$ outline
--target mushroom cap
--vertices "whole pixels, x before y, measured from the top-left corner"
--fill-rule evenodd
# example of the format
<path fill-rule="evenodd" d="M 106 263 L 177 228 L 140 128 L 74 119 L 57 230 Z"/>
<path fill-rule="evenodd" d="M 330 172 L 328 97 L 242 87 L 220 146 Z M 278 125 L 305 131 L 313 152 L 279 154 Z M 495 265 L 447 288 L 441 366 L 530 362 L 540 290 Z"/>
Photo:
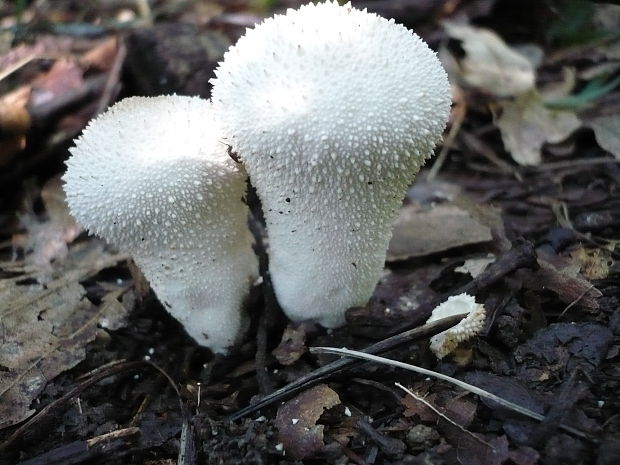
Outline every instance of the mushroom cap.
<path fill-rule="evenodd" d="M 340 166 L 364 164 L 373 159 L 376 169 L 406 168 L 412 164 L 418 166 L 431 155 L 435 144 L 439 141 L 448 118 L 451 101 L 450 89 L 446 74 L 434 52 L 414 33 L 401 25 L 371 13 L 329 1 L 324 3 L 306 5 L 268 19 L 246 33 L 225 55 L 213 81 L 213 101 L 225 131 L 232 139 L 234 149 L 244 158 L 278 156 L 281 169 L 301 173 L 306 165 L 316 165 L 323 158 L 346 158 Z M 255 172 L 265 168 L 253 162 L 248 168 Z M 304 161 L 295 159 L 298 152 L 304 153 Z"/>
<path fill-rule="evenodd" d="M 176 96 L 126 98 L 92 121 L 76 141 L 64 177 L 67 199 L 71 212 L 83 226 L 133 257 L 162 303 L 196 341 L 218 352 L 233 344 L 242 327 L 241 308 L 250 284 L 257 276 L 257 261 L 251 247 L 252 239 L 247 224 L 248 208 L 242 201 L 246 188 L 246 175 L 242 168 L 229 157 L 209 102 L 199 98 Z"/>
<path fill-rule="evenodd" d="M 451 100 L 448 79 L 437 57 L 417 35 L 391 20 L 333 2 L 306 5 L 273 17 L 248 31 L 225 55 L 213 81 L 212 101 L 227 140 L 242 159 L 262 202 L 269 236 L 270 270 L 277 299 L 288 316 L 294 320 L 315 319 L 329 328 L 343 324 L 346 308 L 366 304 L 382 272 L 393 219 L 409 185 L 441 136 L 448 118 Z"/>
<path fill-rule="evenodd" d="M 474 297 L 464 293 L 458 295 L 449 297 L 447 300 L 435 308 L 426 323 L 428 323 L 451 316 L 461 314 L 467 314 L 467 317 L 460 321 L 457 325 L 445 331 L 434 336 L 430 340 L 430 348 L 437 357 L 441 359 L 453 351 L 457 347 L 459 343 L 470 339 L 477 335 L 484 327 L 486 312 L 483 305 L 476 303 Z"/>

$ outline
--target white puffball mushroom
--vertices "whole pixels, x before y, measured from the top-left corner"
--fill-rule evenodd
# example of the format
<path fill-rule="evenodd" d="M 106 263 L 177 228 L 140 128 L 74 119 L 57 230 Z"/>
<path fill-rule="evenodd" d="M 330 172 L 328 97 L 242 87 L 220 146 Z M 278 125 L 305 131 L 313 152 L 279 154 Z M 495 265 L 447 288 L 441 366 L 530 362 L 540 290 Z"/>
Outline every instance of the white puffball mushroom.
<path fill-rule="evenodd" d="M 483 305 L 476 303 L 474 297 L 464 293 L 449 298 L 434 309 L 431 316 L 426 323 L 430 323 L 437 320 L 460 314 L 467 314 L 467 316 L 456 325 L 449 329 L 430 338 L 430 347 L 437 358 L 441 359 L 455 350 L 460 343 L 470 339 L 477 335 L 484 327 L 486 312 Z"/>
<path fill-rule="evenodd" d="M 285 313 L 294 321 L 314 319 L 327 328 L 342 325 L 347 307 L 366 305 L 381 275 L 393 224 L 407 188 L 440 139 L 449 115 L 451 101 L 449 81 L 437 57 L 417 35 L 393 21 L 334 2 L 306 5 L 271 18 L 249 31 L 225 55 L 213 81 L 212 101 L 228 140 L 243 162 L 262 202 L 269 239 L 270 270 L 276 296 Z"/>
<path fill-rule="evenodd" d="M 200 98 L 176 96 L 138 97 L 124 99 L 92 121 L 76 141 L 63 178 L 70 211 L 77 220 L 90 231 L 131 255 L 148 280 L 162 304 L 198 343 L 222 354 L 233 344 L 243 328 L 242 308 L 251 284 L 258 274 L 258 263 L 252 248 L 252 237 L 247 225 L 248 209 L 243 202 L 247 177 L 243 169 L 229 157 L 210 103 Z"/>

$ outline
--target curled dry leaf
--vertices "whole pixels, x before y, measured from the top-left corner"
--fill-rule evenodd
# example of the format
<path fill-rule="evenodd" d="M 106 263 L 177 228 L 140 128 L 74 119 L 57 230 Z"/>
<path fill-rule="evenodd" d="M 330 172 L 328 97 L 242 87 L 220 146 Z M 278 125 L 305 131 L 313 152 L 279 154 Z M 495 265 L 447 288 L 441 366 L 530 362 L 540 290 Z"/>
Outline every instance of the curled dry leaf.
<path fill-rule="evenodd" d="M 524 166 L 541 164 L 542 159 L 541 152 L 542 146 L 546 143 L 558 143 L 563 141 L 575 130 L 581 126 L 581 122 L 573 112 L 567 111 L 553 110 L 546 108 L 540 94 L 535 91 L 531 91 L 510 101 L 503 101 L 497 106 L 500 111 L 496 112 L 495 123 L 500 129 L 505 148 L 517 163 Z"/>
<path fill-rule="evenodd" d="M 498 96 L 503 97 L 517 95 L 528 91 L 534 87 L 535 81 L 535 70 L 531 62 L 523 55 L 507 45 L 497 34 L 490 30 L 448 22 L 443 23 L 446 32 L 451 38 L 460 40 L 467 55 L 460 61 L 460 73 L 463 80 L 469 85 Z"/>
<path fill-rule="evenodd" d="M 324 446 L 323 437 L 324 426 L 316 423 L 325 410 L 340 404 L 340 400 L 337 393 L 324 384 L 320 384 L 304 392 L 280 406 L 275 422 L 279 434 L 279 438 L 288 454 L 299 460 L 312 456 L 321 451 Z"/>

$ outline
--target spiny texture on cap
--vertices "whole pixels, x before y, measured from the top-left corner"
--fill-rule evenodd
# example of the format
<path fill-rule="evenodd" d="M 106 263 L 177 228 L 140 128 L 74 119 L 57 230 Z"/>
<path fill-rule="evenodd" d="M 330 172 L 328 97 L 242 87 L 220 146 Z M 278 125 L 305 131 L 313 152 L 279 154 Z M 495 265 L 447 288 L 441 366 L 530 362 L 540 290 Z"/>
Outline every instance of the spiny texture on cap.
<path fill-rule="evenodd" d="M 467 314 L 469 315 L 453 327 L 445 331 L 434 336 L 430 340 L 430 347 L 434 354 L 440 359 L 444 357 L 456 349 L 459 343 L 472 338 L 478 334 L 484 326 L 486 313 L 483 305 L 476 303 L 474 297 L 464 293 L 456 296 L 452 296 L 434 309 L 431 316 L 427 321 L 428 323 L 451 316 L 461 314 Z"/>
<path fill-rule="evenodd" d="M 214 109 L 233 148 L 241 157 L 263 204 L 270 244 L 270 269 L 277 298 L 287 315 L 294 320 L 315 319 L 328 328 L 343 324 L 346 308 L 366 304 L 382 272 L 393 221 L 406 190 L 440 138 L 450 111 L 450 86 L 437 57 L 419 37 L 401 25 L 347 5 L 328 2 L 316 5 L 310 4 L 269 19 L 247 33 L 225 55 L 213 82 Z"/>
<path fill-rule="evenodd" d="M 151 98 L 128 98 L 118 103 L 89 124 L 80 138 L 76 140 L 64 179 L 69 207 L 76 219 L 89 230 L 130 254 L 141 269 L 161 302 L 195 340 L 217 352 L 221 352 L 234 343 L 242 327 L 242 307 L 250 285 L 257 275 L 257 261 L 251 246 L 251 237 L 247 224 L 248 208 L 242 201 L 245 191 L 246 174 L 227 154 L 209 102 L 198 98 L 175 96 L 162 96 Z"/>

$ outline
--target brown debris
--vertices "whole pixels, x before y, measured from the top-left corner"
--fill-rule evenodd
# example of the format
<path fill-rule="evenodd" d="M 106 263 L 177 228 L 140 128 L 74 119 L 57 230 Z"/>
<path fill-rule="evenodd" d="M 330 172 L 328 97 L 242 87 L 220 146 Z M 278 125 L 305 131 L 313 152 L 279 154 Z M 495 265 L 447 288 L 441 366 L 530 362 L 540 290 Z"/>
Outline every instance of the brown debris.
<path fill-rule="evenodd" d="M 323 438 L 324 425 L 316 424 L 325 410 L 340 404 L 340 400 L 337 394 L 326 385 L 321 384 L 304 392 L 280 406 L 274 423 L 278 429 L 278 436 L 288 454 L 297 459 L 301 459 L 313 456 L 324 448 Z"/>
<path fill-rule="evenodd" d="M 303 325 L 299 325 L 293 326 L 289 324 L 282 335 L 281 341 L 277 348 L 272 351 L 272 353 L 276 358 L 280 364 L 287 366 L 292 364 L 298 360 L 307 350 L 305 343 L 306 339 L 305 329 Z"/>

